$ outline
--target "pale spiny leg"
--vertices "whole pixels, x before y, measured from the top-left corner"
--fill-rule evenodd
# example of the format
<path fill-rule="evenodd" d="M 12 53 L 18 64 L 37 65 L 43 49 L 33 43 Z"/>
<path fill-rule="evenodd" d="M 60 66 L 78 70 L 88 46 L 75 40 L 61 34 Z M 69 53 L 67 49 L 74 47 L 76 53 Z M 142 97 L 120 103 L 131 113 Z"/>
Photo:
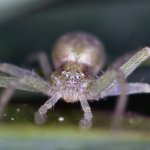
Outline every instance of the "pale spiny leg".
<path fill-rule="evenodd" d="M 120 127 L 122 118 L 125 111 L 125 109 L 127 104 L 127 100 L 128 99 L 124 100 L 119 99 L 117 102 L 115 110 L 113 117 L 112 126 L 112 128 L 118 129 Z M 127 92 L 128 96 L 130 94 L 147 93 L 150 93 L 150 85 L 145 83 L 128 83 L 127 86 Z M 122 90 L 118 84 L 117 84 L 108 91 L 107 92 L 103 91 L 101 94 L 102 98 L 106 97 L 107 96 L 113 96 L 120 95 L 122 91 Z"/>
<path fill-rule="evenodd" d="M 6 89 L 3 90 L 0 96 L 0 120 L 4 119 L 3 118 L 3 114 L 7 105 L 9 102 L 11 98 L 15 92 L 17 88 L 18 84 L 19 84 L 23 81 L 24 77 L 20 78 L 14 78 L 14 80 L 8 82 L 7 87 L 6 85 Z"/>
<path fill-rule="evenodd" d="M 124 108 L 126 105 L 128 99 L 127 94 L 127 85 L 124 74 L 122 74 L 124 73 L 120 70 L 115 69 L 110 71 L 111 75 L 113 75 L 117 80 L 114 81 L 114 83 L 110 84 L 105 90 L 101 92 L 101 96 L 102 98 L 102 93 L 109 93 L 109 92 L 114 86 L 114 84 L 117 84 L 116 82 L 118 82 L 118 87 L 119 87 L 120 91 L 119 98 L 118 96 L 116 107 L 115 105 L 115 109 L 112 119 L 112 128 L 117 129 L 121 127 L 122 119 L 124 115 L 124 112 L 125 108 Z"/>
<path fill-rule="evenodd" d="M 84 96 L 80 96 L 79 99 L 79 100 L 81 104 L 82 109 L 84 112 L 84 118 L 81 119 L 79 123 L 79 126 L 82 128 L 90 128 L 92 125 L 92 118 L 93 118 L 92 114 L 91 109 L 86 98 Z"/>
<path fill-rule="evenodd" d="M 28 59 L 28 60 L 33 62 L 34 61 L 38 61 L 42 70 L 44 75 L 47 80 L 49 80 L 49 77 L 52 71 L 52 68 L 51 67 L 47 56 L 46 53 L 45 54 L 42 50 L 41 52 L 34 53 L 29 56 Z"/>
<path fill-rule="evenodd" d="M 127 85 L 124 74 L 121 72 L 117 72 L 116 77 L 117 75 L 117 80 L 119 84 L 120 92 L 120 94 L 117 100 L 116 107 L 115 105 L 115 110 L 113 114 L 112 120 L 112 124 L 111 125 L 113 129 L 119 129 L 121 126 L 122 121 L 125 111 L 125 107 L 128 101 L 127 92 Z"/>
<path fill-rule="evenodd" d="M 3 118 L 3 115 L 6 107 L 10 99 L 13 95 L 14 94 L 17 83 L 17 81 L 13 80 L 15 81 L 12 81 L 9 83 L 7 88 L 3 91 L 0 97 L 0 120 L 4 119 Z"/>
<path fill-rule="evenodd" d="M 31 92 L 42 93 L 49 96 L 49 92 L 51 88 L 50 84 L 47 82 L 39 78 L 35 78 L 34 76 L 24 76 L 22 82 L 19 83 L 16 88 L 17 90 L 21 90 Z M 19 78 L 18 77 L 14 77 L 10 76 L 0 75 L 0 87 L 5 88 L 7 88 L 9 86 L 10 82 L 15 80 L 19 80 Z"/>
<path fill-rule="evenodd" d="M 54 95 L 45 102 L 39 109 L 35 114 L 34 117 L 35 123 L 41 125 L 39 124 L 44 124 L 45 123 L 47 118 L 46 114 L 49 108 L 50 110 L 61 97 L 61 95 L 57 93 L 57 94 Z"/>
<path fill-rule="evenodd" d="M 6 81 L 5 82 L 1 81 L 0 80 L 1 85 L 0 86 L 2 86 L 6 88 L 2 93 L 0 97 L 0 119 L 4 118 L 3 117 L 3 113 L 10 99 L 13 95 L 16 89 L 18 89 L 34 92 L 40 92 L 44 94 L 49 95 L 49 91 L 51 87 L 50 86 L 47 82 L 44 81 L 39 78 L 35 78 L 34 76 L 24 76 L 19 78 L 15 77 L 12 77 L 13 80 L 8 80 L 12 78 L 10 77 L 11 78 L 3 76 L 3 78 L 2 79 Z M 0 78 L 1 79 L 1 75 Z"/>
<path fill-rule="evenodd" d="M 12 76 L 10 77 L 9 77 L 2 75 L 0 77 L 0 87 L 7 87 L 9 83 L 10 80 L 13 79 L 17 80 L 17 78 L 22 80 L 23 82 L 23 84 L 19 84 L 19 86 L 17 86 L 17 89 L 25 90 L 33 92 L 39 92 L 43 93 L 47 95 L 49 95 L 48 92 L 49 91 L 51 87 L 48 82 L 44 81 L 39 75 L 32 71 L 25 69 L 22 68 L 14 65 L 12 64 L 4 63 L 0 63 L 0 72 L 3 72 L 8 74 Z"/>
<path fill-rule="evenodd" d="M 132 73 L 142 62 L 148 58 L 149 58 L 150 54 L 150 49 L 147 47 L 138 52 L 130 59 L 123 65 L 120 68 L 124 73 L 126 77 Z M 115 111 L 113 116 L 112 127 L 116 128 L 119 127 L 120 123 L 121 123 L 121 118 L 122 118 L 125 111 L 125 110 L 127 103 L 127 99 L 125 100 L 118 100 L 116 106 Z M 120 122 L 119 124 L 119 120 L 117 120 L 116 118 L 118 115 L 118 119 L 120 118 Z M 123 89 L 120 89 L 121 93 L 123 92 L 121 90 Z"/>
<path fill-rule="evenodd" d="M 146 47 L 142 49 L 138 52 L 130 59 L 123 65 L 120 68 L 122 72 L 123 72 L 126 77 L 132 73 L 139 65 L 150 57 L 150 48 L 148 47 Z M 93 94 L 96 98 L 97 97 L 99 96 L 101 99 L 101 92 L 104 91 L 105 93 L 105 89 L 111 85 L 111 87 L 115 86 L 116 84 L 116 77 L 111 71 L 107 71 L 106 73 L 97 80 L 95 81 L 97 82 L 93 82 L 93 86 L 92 84 L 90 91 L 92 95 Z M 123 108 L 125 108 L 126 103 L 125 102 Z M 124 110 L 121 111 L 124 112 Z"/>
<path fill-rule="evenodd" d="M 115 71 L 108 70 L 104 75 L 100 76 L 99 79 L 98 79 L 94 81 L 93 82 L 90 88 L 90 93 L 96 97 L 102 98 L 101 97 L 101 92 L 108 88 L 111 85 L 115 86 L 116 82 L 116 75 Z M 144 48 L 138 52 L 129 60 L 123 65 L 120 68 L 123 73 L 125 77 L 128 77 L 139 65 L 150 57 L 150 48 L 146 47 Z"/>
<path fill-rule="evenodd" d="M 137 53 L 135 52 L 132 52 L 128 53 L 118 58 L 111 64 L 110 65 L 108 68 L 108 70 L 110 70 L 114 68 L 119 68 L 126 62 L 135 54 Z"/>
<path fill-rule="evenodd" d="M 146 83 L 128 83 L 127 86 L 127 92 L 128 96 L 130 94 L 137 94 L 146 93 L 150 93 L 150 85 Z M 120 88 L 117 83 L 116 86 L 112 87 L 108 92 L 103 91 L 101 94 L 101 98 L 107 97 L 110 96 L 115 96 L 120 95 Z"/>
<path fill-rule="evenodd" d="M 118 70 L 114 69 L 116 70 L 111 70 L 106 72 L 105 74 L 95 81 L 95 83 L 91 86 L 93 86 L 91 91 L 93 95 L 97 100 L 99 97 L 102 98 L 102 93 L 109 93 L 109 92 L 115 84 L 116 85 L 118 79 L 118 81 L 120 90 L 120 94 L 118 98 L 117 103 L 113 117 L 112 122 L 112 127 L 115 128 L 119 128 L 122 122 L 122 117 L 124 113 L 124 110 L 119 108 L 121 105 L 121 107 L 124 106 L 125 103 L 127 103 L 127 95 L 126 93 L 127 89 L 126 84 L 125 77 L 122 71 L 120 70 Z"/>
<path fill-rule="evenodd" d="M 150 48 L 148 47 L 146 47 L 144 48 L 139 51 L 125 63 L 119 68 L 122 70 L 126 77 L 130 75 L 138 66 L 150 57 Z"/>
<path fill-rule="evenodd" d="M 6 63 L 0 63 L 0 72 L 3 72 L 8 74 L 12 76 L 19 77 L 23 77 L 24 75 L 28 75 L 33 76 L 37 78 L 41 78 L 39 75 L 32 71 L 25 69 L 22 68 L 12 64 Z"/>

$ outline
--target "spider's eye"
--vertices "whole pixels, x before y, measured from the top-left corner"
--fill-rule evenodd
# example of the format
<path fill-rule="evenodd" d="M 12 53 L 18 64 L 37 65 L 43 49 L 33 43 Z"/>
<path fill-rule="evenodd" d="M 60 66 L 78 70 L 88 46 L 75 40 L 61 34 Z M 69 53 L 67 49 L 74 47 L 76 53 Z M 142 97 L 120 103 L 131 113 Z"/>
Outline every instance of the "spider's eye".
<path fill-rule="evenodd" d="M 61 73 L 64 77 L 69 78 L 71 78 L 71 76 L 69 72 L 63 71 Z"/>
<path fill-rule="evenodd" d="M 78 74 L 74 77 L 76 77 L 76 79 L 80 79 L 82 77 Z"/>

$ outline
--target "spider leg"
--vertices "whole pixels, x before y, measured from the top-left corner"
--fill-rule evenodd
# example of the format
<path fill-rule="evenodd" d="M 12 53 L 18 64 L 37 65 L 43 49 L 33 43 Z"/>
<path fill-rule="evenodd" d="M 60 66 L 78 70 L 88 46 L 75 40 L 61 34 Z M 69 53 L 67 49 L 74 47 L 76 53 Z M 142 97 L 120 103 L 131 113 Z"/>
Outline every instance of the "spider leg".
<path fill-rule="evenodd" d="M 150 93 L 150 85 L 146 83 L 128 83 L 127 86 L 127 92 L 128 96 L 130 94 L 147 93 Z M 101 98 L 107 97 L 110 96 L 115 96 L 120 95 L 120 89 L 118 85 L 116 84 L 117 85 L 113 87 L 108 91 L 107 92 L 103 91 L 101 94 Z"/>
<path fill-rule="evenodd" d="M 120 90 L 120 94 L 118 98 L 114 113 L 112 119 L 112 128 L 117 129 L 121 126 L 123 116 L 124 112 L 124 109 L 121 109 L 126 106 L 127 101 L 127 97 L 126 92 L 127 90 L 125 77 L 123 73 L 119 68 L 119 70 L 115 69 L 113 70 L 107 71 L 105 74 L 95 81 L 92 88 L 94 88 L 89 92 L 93 91 L 92 92 L 91 94 L 95 94 L 94 95 L 97 100 L 100 96 L 101 99 L 101 93 L 108 93 L 112 87 L 118 83 L 119 85 Z"/>
<path fill-rule="evenodd" d="M 21 80 L 18 79 L 17 81 L 17 78 L 14 78 L 14 80 L 9 81 L 7 84 L 6 88 L 2 93 L 0 97 L 0 119 L 2 119 L 4 110 L 5 110 L 6 106 L 8 103 L 10 99 L 13 95 L 14 94 L 18 84 Z"/>
<path fill-rule="evenodd" d="M 41 92 L 45 94 L 47 94 L 47 93 L 50 89 L 50 85 L 45 81 L 37 74 L 36 73 L 19 67 L 12 64 L 4 63 L 0 63 L 0 71 L 8 74 L 14 77 L 10 77 L 2 75 L 0 77 L 0 87 L 7 87 L 9 83 L 9 81 L 18 79 L 21 79 L 22 82 L 19 82 L 18 86 L 17 84 L 17 89 L 29 91 L 34 92 Z"/>
<path fill-rule="evenodd" d="M 121 70 L 119 70 L 115 69 L 117 70 L 113 70 L 110 72 L 114 73 L 114 77 L 115 75 L 117 80 L 113 81 L 115 82 L 109 85 L 111 86 L 109 86 L 102 92 L 106 93 L 110 93 L 108 92 L 114 87 L 114 83 L 115 85 L 117 84 L 119 89 L 120 89 L 120 93 L 118 99 L 117 98 L 117 103 L 115 107 L 115 110 L 113 114 L 112 121 L 111 125 L 113 129 L 117 129 L 121 127 L 122 120 L 125 112 L 125 107 L 127 103 L 128 99 L 127 94 L 127 85 L 124 74 L 123 73 Z M 101 91 L 101 95 L 102 97 L 102 93 Z M 116 83 L 117 81 L 118 83 Z"/>
<path fill-rule="evenodd" d="M 139 51 L 134 55 L 125 63 L 120 67 L 120 68 L 125 75 L 126 77 L 130 75 L 139 65 L 150 57 L 150 48 L 148 47 L 146 47 L 144 48 Z"/>
<path fill-rule="evenodd" d="M 42 51 L 38 52 L 32 54 L 28 57 L 28 61 L 33 62 L 34 61 L 38 61 L 43 72 L 46 79 L 49 80 L 49 75 L 51 74 L 52 70 L 52 69 L 47 56 L 46 53 L 45 53 Z"/>
<path fill-rule="evenodd" d="M 115 71 L 108 70 L 104 75 L 100 76 L 97 80 L 93 81 L 93 83 L 91 85 L 90 89 L 90 93 L 96 97 L 99 96 L 99 98 L 101 98 L 100 93 L 104 90 L 109 86 L 113 86 L 117 83 L 116 80 L 116 75 Z M 138 52 L 125 63 L 120 67 L 120 69 L 123 73 L 125 77 L 129 76 L 139 65 L 150 57 L 150 48 L 148 47 L 146 47 L 142 49 Z"/>
<path fill-rule="evenodd" d="M 10 99 L 13 95 L 14 94 L 16 89 L 27 90 L 25 91 L 36 92 L 40 92 L 44 94 L 49 95 L 49 91 L 51 87 L 48 83 L 43 80 L 36 78 L 33 77 L 35 76 L 24 76 L 19 78 L 15 77 L 10 77 L 0 76 L 0 79 L 2 79 L 2 81 L 0 81 L 0 87 L 4 87 L 6 88 L 2 93 L 0 97 L 0 118 L 4 117 L 3 116 L 3 113 Z"/>
<path fill-rule="evenodd" d="M 118 58 L 111 64 L 110 65 L 108 68 L 108 70 L 115 68 L 119 68 L 133 56 L 136 52 L 131 52 L 129 53 L 128 53 Z"/>
<path fill-rule="evenodd" d="M 56 94 L 54 95 L 45 102 L 39 109 L 35 114 L 34 117 L 35 123 L 41 125 L 39 124 L 44 124 L 47 118 L 46 114 L 49 108 L 50 110 L 61 97 L 61 95 L 60 94 Z"/>
<path fill-rule="evenodd" d="M 90 88 L 90 93 L 98 99 L 99 98 L 101 98 L 101 94 L 103 91 L 107 93 L 107 89 L 111 89 L 114 85 L 115 86 L 117 82 L 116 77 L 117 77 L 114 71 L 107 71 L 105 74 L 95 81 L 94 80 Z M 120 69 L 124 75 L 126 77 L 132 73 L 139 65 L 150 57 L 150 49 L 149 47 L 145 47 L 139 51 L 134 55 L 125 63 L 120 67 Z M 121 102 L 118 101 L 116 107 L 115 114 L 116 114 L 120 115 L 117 112 L 117 108 L 118 110 L 119 113 L 119 110 L 121 115 L 123 113 L 126 105 L 127 101 Z M 118 126 L 119 123 L 115 122 L 111 124 L 115 124 L 113 125 Z M 120 90 L 122 94 L 123 97 L 125 97 L 125 96 L 122 91 L 123 90 Z M 123 86 L 119 86 L 123 89 L 124 89 Z M 120 105 L 121 108 L 118 108 Z M 121 103 L 123 104 L 120 104 Z"/>
<path fill-rule="evenodd" d="M 22 83 L 17 86 L 17 89 L 29 91 L 34 92 L 41 92 L 47 95 L 47 94 L 51 87 L 50 87 L 49 83 L 48 83 L 42 79 L 39 75 L 34 72 L 21 68 L 12 64 L 4 63 L 0 63 L 0 71 L 8 74 L 12 76 L 16 76 L 14 77 L 10 77 L 2 75 L 0 77 L 0 87 L 8 87 L 6 86 L 10 83 L 8 82 L 15 79 L 15 78 L 22 79 Z"/>
<path fill-rule="evenodd" d="M 51 88 L 50 84 L 47 82 L 39 78 L 35 78 L 34 76 L 24 76 L 20 78 L 16 77 L 5 76 L 0 75 L 0 87 L 6 88 L 8 87 L 10 82 L 15 80 L 16 81 L 18 82 L 17 87 L 16 85 L 16 89 L 26 91 L 33 92 L 42 93 L 49 96 L 49 92 Z M 19 82 L 17 81 L 21 80 L 21 82 Z"/>
<path fill-rule="evenodd" d="M 79 100 L 81 104 L 82 109 L 84 112 L 84 118 L 81 119 L 79 123 L 79 126 L 82 128 L 90 128 L 92 125 L 92 118 L 93 118 L 92 114 L 91 109 L 86 98 L 84 96 L 80 96 Z"/>
<path fill-rule="evenodd" d="M 124 114 L 125 110 L 128 100 L 129 99 L 123 99 L 125 100 L 118 99 L 116 106 L 115 111 L 113 115 L 112 124 L 112 128 L 117 129 L 120 127 L 122 118 Z M 139 83 L 130 83 L 128 84 L 127 85 L 127 94 L 131 94 L 144 93 L 150 93 L 150 86 L 149 84 Z M 104 96 L 109 96 L 120 95 L 122 91 L 121 91 L 120 87 L 116 84 L 117 85 L 113 87 L 110 91 L 111 92 L 106 92 L 109 93 Z"/>
<path fill-rule="evenodd" d="M 34 76 L 36 78 L 41 78 L 39 75 L 32 71 L 25 69 L 22 68 L 12 64 L 6 63 L 0 63 L 0 71 L 8 74 L 12 76 L 19 77 L 23 77 L 21 76 L 27 75 Z"/>
<path fill-rule="evenodd" d="M 16 80 L 12 80 L 14 81 L 10 81 L 7 87 L 2 93 L 0 97 L 0 121 L 3 117 L 3 114 L 8 103 L 10 99 L 13 95 L 15 91 L 18 81 Z"/>
<path fill-rule="evenodd" d="M 124 74 L 126 77 L 130 75 L 143 61 L 147 60 L 150 56 L 150 48 L 148 47 L 146 47 L 142 49 L 134 55 L 125 63 L 120 67 L 120 69 Z M 125 111 L 126 106 L 127 104 L 127 100 L 128 100 L 127 98 L 123 100 L 118 100 L 116 106 L 115 111 L 113 116 L 112 127 L 116 128 L 120 126 L 121 122 L 121 119 Z M 134 91 L 132 90 L 131 90 L 132 92 Z M 131 85 L 130 86 L 131 88 Z M 122 94 L 122 91 L 121 92 Z M 117 118 L 119 119 L 116 119 Z"/>

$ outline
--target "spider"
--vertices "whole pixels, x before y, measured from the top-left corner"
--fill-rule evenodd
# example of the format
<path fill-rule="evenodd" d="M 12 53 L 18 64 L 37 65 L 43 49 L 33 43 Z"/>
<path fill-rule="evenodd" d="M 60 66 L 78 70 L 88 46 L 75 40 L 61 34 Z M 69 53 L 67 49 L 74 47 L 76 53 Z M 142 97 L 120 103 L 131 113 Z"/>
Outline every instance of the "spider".
<path fill-rule="evenodd" d="M 39 92 L 44 94 L 50 97 L 39 109 L 35 114 L 35 121 L 37 124 L 41 124 L 45 123 L 46 119 L 46 114 L 48 110 L 52 108 L 59 99 L 63 98 L 65 102 L 73 103 L 79 101 L 81 105 L 82 109 L 84 113 L 84 117 L 80 120 L 79 125 L 82 127 L 90 128 L 92 125 L 92 118 L 93 118 L 90 106 L 87 101 L 98 100 L 108 96 L 120 95 L 120 98 L 116 107 L 116 112 L 114 118 L 116 121 L 123 112 L 127 100 L 126 97 L 128 94 L 141 93 L 150 93 L 150 88 L 149 84 L 145 83 L 126 83 L 125 78 L 129 76 L 141 63 L 149 58 L 150 54 L 150 48 L 146 47 L 142 49 L 136 53 L 127 60 L 125 58 L 124 64 L 119 67 L 109 69 L 98 78 L 98 73 L 101 69 L 104 63 L 105 57 L 104 48 L 101 42 L 93 35 L 88 33 L 82 32 L 71 32 L 73 33 L 68 33 L 60 37 L 57 42 L 56 42 L 52 51 L 52 60 L 55 70 L 56 71 L 52 72 L 48 61 L 47 55 L 43 52 L 38 53 L 31 56 L 30 59 L 38 59 L 44 74 L 47 80 L 45 80 L 38 75 L 34 72 L 19 67 L 12 64 L 4 63 L 0 63 L 0 71 L 5 73 L 9 75 L 0 75 L 0 87 L 5 87 L 6 89 L 2 92 L 0 100 L 0 114 L 3 114 L 4 109 L 10 98 L 16 89 L 23 90 L 31 92 Z"/>

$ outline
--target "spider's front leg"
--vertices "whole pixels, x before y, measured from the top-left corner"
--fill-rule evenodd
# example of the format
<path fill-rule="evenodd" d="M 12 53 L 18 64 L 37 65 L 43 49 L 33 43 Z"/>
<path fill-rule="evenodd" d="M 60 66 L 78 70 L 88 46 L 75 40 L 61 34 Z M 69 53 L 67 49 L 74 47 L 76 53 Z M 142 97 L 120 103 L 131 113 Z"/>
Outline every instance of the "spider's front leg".
<path fill-rule="evenodd" d="M 112 89 L 117 87 L 114 87 L 117 85 L 118 87 L 118 83 L 121 85 L 119 80 L 117 83 L 116 81 L 117 77 L 115 74 L 115 72 L 108 71 L 102 76 L 94 83 L 93 84 L 90 91 L 93 95 L 98 96 L 98 94 L 100 99 L 101 97 L 102 99 L 103 95 L 108 96 L 110 96 L 111 90 L 114 91 L 116 91 Z M 142 49 L 134 55 L 126 62 L 120 67 L 121 72 L 123 73 L 125 77 L 128 77 L 139 65 L 150 57 L 150 48 L 148 47 L 146 47 Z M 139 92 L 145 93 L 150 91 L 149 85 L 141 84 L 128 84 L 128 88 L 130 88 L 133 90 L 127 90 L 127 94 L 134 93 L 141 93 Z M 123 101 L 118 101 L 116 107 L 115 113 L 114 114 L 122 115 L 125 110 L 126 105 L 127 101 L 127 98 L 126 101 L 122 102 Z M 122 91 L 122 89 L 120 89 L 119 92 L 117 90 L 116 93 L 124 95 L 124 94 Z M 117 118 L 112 120 L 116 121 L 112 124 L 118 124 Z M 139 86 L 142 86 L 142 88 L 139 88 Z M 112 93 L 112 95 L 114 94 L 115 96 L 115 93 Z M 122 86 L 119 86 L 119 88 L 122 87 Z M 135 88 L 134 91 L 132 88 Z M 119 111 L 120 109 L 120 113 Z"/>
<path fill-rule="evenodd" d="M 39 78 L 35 78 L 35 76 L 28 76 L 24 75 L 24 76 L 19 78 L 17 77 L 10 77 L 0 76 L 0 79 L 3 81 L 0 81 L 0 87 L 5 87 L 4 92 L 3 90 L 0 96 L 0 119 L 4 118 L 3 117 L 3 114 L 6 107 L 11 97 L 12 97 L 16 90 L 17 89 L 33 92 L 40 92 L 44 94 L 48 95 L 48 92 L 50 88 L 50 85 L 41 79 Z"/>
<path fill-rule="evenodd" d="M 4 111 L 8 102 L 9 102 L 9 100 L 12 96 L 15 90 L 16 84 L 16 82 L 14 81 L 10 81 L 8 85 L 8 88 L 3 91 L 0 97 L 0 121 L 3 117 Z"/>
<path fill-rule="evenodd" d="M 81 104 L 81 106 L 84 112 L 84 118 L 81 119 L 79 123 L 79 126 L 82 128 L 90 128 L 92 125 L 92 116 L 93 118 L 92 114 L 91 109 L 86 98 L 83 96 L 81 96 L 80 95 L 79 100 Z"/>
<path fill-rule="evenodd" d="M 41 125 L 39 124 L 44 124 L 47 118 L 46 114 L 49 108 L 50 110 L 55 104 L 62 96 L 62 95 L 57 93 L 54 95 L 45 102 L 39 109 L 35 114 L 34 117 L 34 119 L 37 125 L 38 124 Z"/>
<path fill-rule="evenodd" d="M 6 63 L 0 63 L 0 72 L 6 73 L 12 76 L 19 77 L 17 78 L 22 78 L 24 75 L 33 76 L 36 78 L 41 78 L 39 75 L 32 71 L 22 68 L 12 64 Z"/>
<path fill-rule="evenodd" d="M 119 85 L 118 87 L 120 88 L 120 94 L 118 98 L 117 103 L 118 103 L 115 109 L 115 112 L 112 119 L 112 126 L 113 128 L 117 128 L 120 127 L 122 119 L 122 117 L 124 113 L 124 109 L 123 109 L 127 102 L 127 86 L 124 74 L 123 73 L 120 69 L 113 69 L 115 70 L 110 70 L 105 73 L 105 74 L 95 81 L 95 84 L 93 81 L 93 85 L 91 87 L 90 93 L 93 94 L 93 95 L 96 99 L 101 98 L 103 93 L 109 93 L 109 92 L 116 83 L 120 84 Z"/>
<path fill-rule="evenodd" d="M 14 78 L 13 80 L 9 81 L 7 85 L 6 84 L 6 89 L 3 90 L 5 91 L 2 91 L 0 98 L 0 120 L 3 119 L 3 115 L 6 107 L 11 97 L 12 97 L 16 90 L 19 84 L 21 84 L 24 78 L 23 77 L 21 78 Z"/>

